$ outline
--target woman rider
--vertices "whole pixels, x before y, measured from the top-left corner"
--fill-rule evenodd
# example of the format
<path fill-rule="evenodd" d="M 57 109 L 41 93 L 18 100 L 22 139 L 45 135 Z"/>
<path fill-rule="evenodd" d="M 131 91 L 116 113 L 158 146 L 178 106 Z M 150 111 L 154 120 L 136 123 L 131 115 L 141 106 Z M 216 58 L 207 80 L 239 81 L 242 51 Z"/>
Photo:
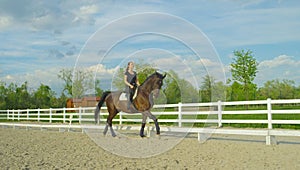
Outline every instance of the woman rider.
<path fill-rule="evenodd" d="M 124 76 L 124 82 L 126 86 L 127 99 L 128 103 L 127 106 L 130 111 L 130 104 L 132 103 L 133 97 L 134 94 L 137 87 L 138 86 L 140 85 L 137 77 L 137 73 L 133 70 L 134 68 L 134 63 L 131 61 L 129 61 Z"/>

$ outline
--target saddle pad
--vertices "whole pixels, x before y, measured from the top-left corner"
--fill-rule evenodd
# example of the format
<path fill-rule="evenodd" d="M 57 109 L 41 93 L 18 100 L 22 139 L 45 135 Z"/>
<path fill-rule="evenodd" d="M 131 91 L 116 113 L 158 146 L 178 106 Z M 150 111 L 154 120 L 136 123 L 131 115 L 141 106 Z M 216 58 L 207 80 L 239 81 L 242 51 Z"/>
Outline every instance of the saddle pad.
<path fill-rule="evenodd" d="M 121 93 L 120 97 L 119 98 L 120 102 L 121 101 L 127 100 L 126 93 Z"/>
<path fill-rule="evenodd" d="M 124 93 L 121 93 L 120 97 L 119 98 L 120 101 L 127 101 L 127 96 L 126 95 L 128 94 Z M 137 90 L 139 89 L 136 89 L 134 94 L 133 99 L 135 99 L 137 95 Z"/>

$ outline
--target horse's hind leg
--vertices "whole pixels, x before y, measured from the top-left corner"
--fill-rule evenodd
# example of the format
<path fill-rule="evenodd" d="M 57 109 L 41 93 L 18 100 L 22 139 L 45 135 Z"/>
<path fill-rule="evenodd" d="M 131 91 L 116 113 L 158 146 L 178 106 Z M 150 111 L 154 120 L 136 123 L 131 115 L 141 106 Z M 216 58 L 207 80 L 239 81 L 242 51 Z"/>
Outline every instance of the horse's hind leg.
<path fill-rule="evenodd" d="M 108 129 L 108 125 L 109 126 L 111 133 L 111 134 L 114 138 L 116 135 L 112 127 L 112 120 L 116 115 L 116 114 L 119 112 L 115 109 L 114 109 L 110 111 L 109 109 L 109 115 L 107 119 L 107 124 L 104 130 L 105 134 L 106 133 Z"/>

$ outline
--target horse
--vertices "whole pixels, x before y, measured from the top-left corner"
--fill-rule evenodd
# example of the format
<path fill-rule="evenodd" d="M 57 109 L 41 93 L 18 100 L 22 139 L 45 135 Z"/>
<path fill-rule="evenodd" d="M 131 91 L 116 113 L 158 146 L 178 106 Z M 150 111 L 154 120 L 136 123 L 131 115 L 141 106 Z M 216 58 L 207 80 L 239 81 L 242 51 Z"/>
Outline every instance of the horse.
<path fill-rule="evenodd" d="M 128 108 L 127 104 L 127 100 L 123 101 L 119 100 L 119 98 L 123 91 L 117 91 L 113 92 L 109 91 L 104 92 L 99 101 L 96 107 L 94 116 L 95 120 L 95 123 L 98 123 L 100 111 L 103 104 L 105 101 L 109 114 L 107 120 L 106 125 L 102 134 L 106 135 L 109 126 L 112 136 L 115 137 L 116 135 L 112 127 L 112 121 L 115 116 L 121 111 L 132 114 L 137 113 L 142 113 L 142 123 L 140 131 L 140 135 L 142 138 L 145 137 L 144 132 L 147 117 L 153 120 L 156 128 L 156 134 L 159 135 L 160 133 L 160 129 L 157 118 L 150 112 L 154 104 L 153 97 L 157 98 L 159 94 L 161 88 L 163 84 L 163 80 L 166 76 L 166 74 L 163 75 L 157 72 L 155 72 L 146 79 L 137 89 L 137 94 Z"/>

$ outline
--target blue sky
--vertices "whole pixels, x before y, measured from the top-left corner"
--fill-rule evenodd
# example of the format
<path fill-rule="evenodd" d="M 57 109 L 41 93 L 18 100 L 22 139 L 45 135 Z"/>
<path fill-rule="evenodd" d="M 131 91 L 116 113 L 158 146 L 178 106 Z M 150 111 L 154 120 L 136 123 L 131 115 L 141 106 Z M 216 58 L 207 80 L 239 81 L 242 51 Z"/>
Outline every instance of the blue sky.
<path fill-rule="evenodd" d="M 297 87 L 300 83 L 300 37 L 300 1 L 292 0 L 253 0 L 247 1 L 225 0 L 163 1 L 158 0 L 148 1 L 98 1 L 90 0 L 86 1 L 74 0 L 66 1 L 54 0 L 50 1 L 28 0 L 0 0 L 0 80 L 7 83 L 13 82 L 20 83 L 27 81 L 32 88 L 36 88 L 42 83 L 48 85 L 59 93 L 62 88 L 62 82 L 57 79 L 57 74 L 62 68 L 85 67 L 94 71 L 100 80 L 102 88 L 108 88 L 116 69 L 125 66 L 128 60 L 142 60 L 156 65 L 158 69 L 165 70 L 171 69 L 177 70 L 180 76 L 187 78 L 198 87 L 206 73 L 216 76 L 219 81 L 230 78 L 229 66 L 232 61 L 233 50 L 249 49 L 253 52 L 254 56 L 259 63 L 257 76 L 255 82 L 260 86 L 268 80 L 279 79 L 295 80 Z M 198 55 L 194 54 L 190 49 L 195 49 Z M 149 31 L 157 32 L 152 35 Z M 125 37 L 129 32 L 131 36 Z M 113 44 L 114 48 L 109 49 Z"/>

